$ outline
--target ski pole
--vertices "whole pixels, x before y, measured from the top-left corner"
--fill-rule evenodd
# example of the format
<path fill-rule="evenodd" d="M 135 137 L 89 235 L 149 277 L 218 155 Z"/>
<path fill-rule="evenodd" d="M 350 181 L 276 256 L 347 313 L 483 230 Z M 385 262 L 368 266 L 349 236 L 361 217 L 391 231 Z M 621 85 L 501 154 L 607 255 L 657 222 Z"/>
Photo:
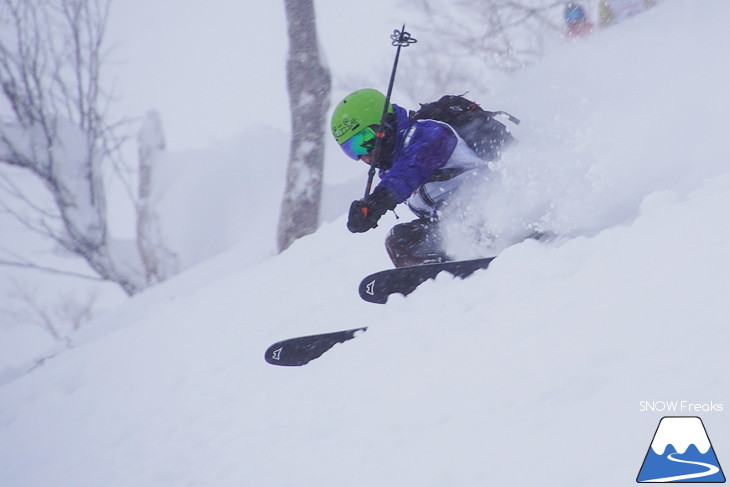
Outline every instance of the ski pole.
<path fill-rule="evenodd" d="M 380 125 L 376 136 L 376 140 L 368 174 L 368 178 L 365 190 L 365 197 L 368 197 L 370 193 L 377 166 L 377 162 L 381 152 L 382 140 L 385 135 L 385 118 L 387 114 L 389 106 L 398 62 L 401 48 L 417 42 L 417 39 L 411 37 L 410 33 L 405 31 L 405 25 L 404 23 L 401 30 L 394 30 L 390 37 L 392 41 L 392 45 L 397 47 L 384 105 L 381 117 Z"/>

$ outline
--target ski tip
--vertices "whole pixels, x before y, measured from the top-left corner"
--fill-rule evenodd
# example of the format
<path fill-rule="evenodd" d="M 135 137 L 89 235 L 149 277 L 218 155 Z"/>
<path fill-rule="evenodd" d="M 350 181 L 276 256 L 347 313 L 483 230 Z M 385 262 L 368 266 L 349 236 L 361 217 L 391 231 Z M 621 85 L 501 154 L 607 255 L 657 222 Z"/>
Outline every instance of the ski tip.
<path fill-rule="evenodd" d="M 353 339 L 361 333 L 367 330 L 366 326 L 352 329 L 315 335 L 292 338 L 283 340 L 275 343 L 269 347 L 264 354 L 264 358 L 266 362 L 272 365 L 288 367 L 295 367 L 305 365 L 311 361 L 319 357 L 329 350 L 335 345 Z"/>
<path fill-rule="evenodd" d="M 366 277 L 361 281 L 358 289 L 360 297 L 367 302 L 379 304 L 386 304 L 390 295 L 397 294 L 407 296 L 425 281 L 433 279 L 441 272 L 446 272 L 461 278 L 467 277 L 477 270 L 487 268 L 495 256 L 477 259 L 424 264 L 394 268 L 377 272 Z"/>
<path fill-rule="evenodd" d="M 386 304 L 388 299 L 388 294 L 383 294 L 379 288 L 379 278 L 374 274 L 363 279 L 360 284 L 358 291 L 361 298 L 367 302 L 379 304 Z"/>

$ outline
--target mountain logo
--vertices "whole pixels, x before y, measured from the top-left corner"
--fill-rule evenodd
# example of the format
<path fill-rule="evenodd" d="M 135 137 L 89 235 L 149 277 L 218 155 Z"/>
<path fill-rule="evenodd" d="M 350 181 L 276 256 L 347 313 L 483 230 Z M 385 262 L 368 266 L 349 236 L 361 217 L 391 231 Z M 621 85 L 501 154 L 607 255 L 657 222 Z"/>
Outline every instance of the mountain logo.
<path fill-rule="evenodd" d="M 702 421 L 699 417 L 667 417 L 661 418 L 637 478 L 637 483 L 658 483 L 681 482 L 714 483 L 725 483 L 725 477 Z"/>
<path fill-rule="evenodd" d="M 370 295 L 374 295 L 374 292 L 375 280 L 372 281 L 366 285 L 366 293 Z"/>

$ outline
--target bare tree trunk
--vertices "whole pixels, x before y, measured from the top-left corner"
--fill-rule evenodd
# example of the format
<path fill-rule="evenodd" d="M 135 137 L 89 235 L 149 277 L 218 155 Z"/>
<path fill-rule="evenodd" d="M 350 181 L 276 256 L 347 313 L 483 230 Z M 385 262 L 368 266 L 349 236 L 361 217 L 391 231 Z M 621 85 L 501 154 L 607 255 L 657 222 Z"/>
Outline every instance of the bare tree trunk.
<path fill-rule="evenodd" d="M 158 217 L 155 212 L 151 200 L 153 184 L 154 165 L 165 148 L 165 142 L 160 118 L 158 113 L 154 111 L 149 111 L 138 134 L 139 166 L 139 180 L 137 210 L 137 247 L 143 264 L 147 285 L 161 282 L 177 272 L 177 257 L 169 251 L 162 239 Z"/>
<path fill-rule="evenodd" d="M 288 25 L 289 49 L 287 65 L 287 76 L 292 122 L 292 133 L 285 194 L 282 202 L 278 233 L 278 250 L 283 251 L 297 239 L 315 231 L 318 226 L 324 161 L 325 120 L 328 107 L 331 82 L 329 71 L 323 64 L 319 54 L 313 0 L 285 0 L 286 14 Z"/>

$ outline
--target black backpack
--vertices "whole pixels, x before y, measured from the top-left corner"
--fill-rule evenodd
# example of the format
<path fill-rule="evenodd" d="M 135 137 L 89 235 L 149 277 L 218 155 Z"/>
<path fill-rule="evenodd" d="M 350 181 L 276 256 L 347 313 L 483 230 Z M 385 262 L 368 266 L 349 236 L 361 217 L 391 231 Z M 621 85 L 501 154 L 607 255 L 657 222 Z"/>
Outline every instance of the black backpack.
<path fill-rule="evenodd" d="M 504 124 L 493 117 L 499 114 L 505 115 L 512 123 L 519 124 L 520 120 L 505 112 L 500 111 L 494 112 L 484 110 L 478 104 L 459 95 L 446 95 L 434 102 L 422 104 L 419 110 L 409 112 L 409 119 L 414 120 L 430 119 L 448 123 L 478 156 L 486 161 L 491 161 L 499 158 L 501 149 L 513 141 L 514 139 Z"/>

